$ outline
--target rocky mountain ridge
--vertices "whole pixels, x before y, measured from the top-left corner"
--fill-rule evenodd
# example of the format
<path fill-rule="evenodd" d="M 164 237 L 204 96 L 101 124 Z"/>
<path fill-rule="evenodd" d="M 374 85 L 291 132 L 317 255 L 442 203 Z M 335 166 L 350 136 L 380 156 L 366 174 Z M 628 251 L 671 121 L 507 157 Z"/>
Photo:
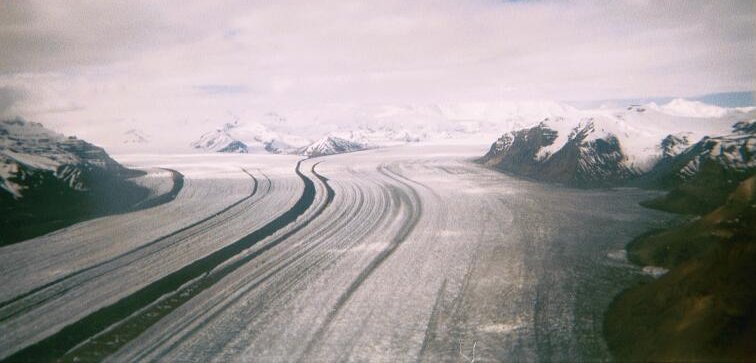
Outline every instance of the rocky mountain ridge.
<path fill-rule="evenodd" d="M 144 172 L 127 169 L 114 160 L 101 148 L 72 136 L 67 137 L 47 129 L 40 124 L 17 118 L 0 121 L 0 215 L 4 215 L 0 222 L 0 245 L 32 237 L 90 217 L 123 211 L 128 209 L 148 196 L 148 190 L 128 180 Z"/>
<path fill-rule="evenodd" d="M 693 180 L 702 174 L 719 173 L 719 179 L 733 179 L 735 183 L 754 172 L 756 165 L 752 157 L 756 149 L 755 127 L 756 111 L 735 113 L 719 119 L 684 119 L 677 123 L 665 122 L 653 123 L 654 119 L 644 121 L 639 116 L 627 114 L 655 112 L 630 107 L 626 113 L 583 118 L 573 121 L 562 118 L 548 118 L 531 127 L 505 133 L 491 145 L 490 149 L 479 161 L 486 165 L 512 174 L 548 182 L 554 182 L 581 187 L 639 185 L 670 189 Z"/>
<path fill-rule="evenodd" d="M 18 119 L 0 121 L 0 192 L 10 193 L 14 198 L 21 198 L 26 190 L 41 186 L 40 181 L 31 182 L 43 175 L 48 175 L 60 181 L 73 190 L 86 191 L 93 187 L 91 179 L 107 176 L 122 177 L 133 173 L 116 162 L 101 148 L 72 136 L 66 137 L 44 128 L 41 124 Z"/>
<path fill-rule="evenodd" d="M 364 150 L 368 148 L 365 144 L 342 138 L 335 136 L 326 136 L 298 151 L 298 154 L 309 157 L 316 157 Z"/>

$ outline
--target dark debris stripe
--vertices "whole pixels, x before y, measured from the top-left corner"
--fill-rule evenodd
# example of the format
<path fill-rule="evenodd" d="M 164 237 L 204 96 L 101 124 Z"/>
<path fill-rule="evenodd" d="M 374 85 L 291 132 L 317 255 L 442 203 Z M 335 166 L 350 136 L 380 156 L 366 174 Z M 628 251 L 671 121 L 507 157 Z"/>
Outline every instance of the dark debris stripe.
<path fill-rule="evenodd" d="M 171 173 L 173 185 L 170 191 L 154 198 L 142 201 L 136 204 L 132 207 L 132 211 L 147 209 L 151 208 L 173 201 L 182 189 L 184 184 L 184 175 L 176 170 L 167 168 L 159 168 Z"/>
<path fill-rule="evenodd" d="M 114 257 L 77 271 L 68 274 L 8 300 L 0 303 L 0 322 L 2 322 L 29 311 L 33 308 L 65 293 L 74 287 L 110 272 L 122 266 L 120 265 L 98 272 L 94 275 L 90 276 L 81 281 L 77 281 L 73 286 L 61 286 L 71 279 L 79 277 L 86 273 L 121 260 L 144 250 L 172 237 L 203 224 L 225 213 L 256 195 L 258 188 L 258 180 L 246 170 L 241 170 L 253 179 L 253 188 L 250 194 L 219 211 L 201 220 L 163 236 L 145 244 Z M 173 245 L 174 242 L 153 251 L 143 257 L 153 254 Z M 13 304 L 18 307 L 9 306 Z"/>
<path fill-rule="evenodd" d="M 326 198 L 308 218 L 294 228 L 258 250 L 240 259 L 227 267 L 228 271 L 218 274 L 211 279 L 206 279 L 203 283 L 209 287 L 222 277 L 224 277 L 256 257 L 276 246 L 293 235 L 301 230 L 319 217 L 335 198 L 335 192 L 328 182 L 329 179 L 319 174 L 315 169 L 320 162 L 313 165 L 311 172 L 322 182 L 326 192 Z M 218 308 L 201 322 L 182 337 L 173 341 L 165 350 L 170 350 L 174 348 L 191 337 L 198 333 L 221 314 L 224 312 L 227 307 L 236 303 L 246 296 L 242 293 L 224 303 L 222 308 Z M 243 291 L 250 291 L 255 289 L 262 285 L 298 260 L 302 258 L 310 252 L 316 246 L 311 246 L 299 252 L 292 260 L 277 266 L 251 285 L 246 287 Z M 144 360 L 146 356 L 152 353 L 159 347 L 161 343 L 167 341 L 175 336 L 161 338 L 162 342 L 153 342 L 152 347 L 141 351 L 135 359 L 138 361 Z M 185 326 L 197 322 L 200 317 L 195 317 L 188 322 Z M 176 299 L 176 295 L 181 295 L 185 292 L 178 291 L 170 299 Z"/>
<path fill-rule="evenodd" d="M 155 323 L 159 319 L 237 268 L 251 256 L 222 267 L 227 262 L 251 247 L 293 222 L 307 210 L 314 202 L 316 190 L 313 182 L 300 171 L 301 161 L 296 166 L 295 172 L 302 180 L 305 186 L 302 194 L 293 207 L 266 225 L 235 242 L 152 283 L 111 305 L 104 307 L 65 327 L 56 333 L 36 343 L 22 349 L 5 358 L 1 362 L 29 362 L 62 361 L 81 359 L 85 361 L 101 360 L 122 346 Z M 118 341 L 99 344 L 101 339 L 94 337 L 111 335 L 122 326 L 126 327 Z M 155 302 L 161 314 L 140 314 L 148 311 Z M 144 318 L 135 326 L 128 324 L 140 318 Z M 176 298 L 175 302 L 170 302 L 170 297 Z M 180 290 L 181 293 L 171 294 Z M 218 271 L 212 271 L 219 267 Z"/>
<path fill-rule="evenodd" d="M 388 246 L 377 255 L 360 273 L 339 297 L 333 307 L 307 345 L 300 357 L 299 361 L 305 361 L 319 343 L 335 319 L 343 308 L 359 288 L 396 250 L 406 239 L 413 230 L 419 220 L 421 212 L 420 198 L 414 188 L 386 169 L 381 167 L 377 170 L 382 174 L 398 183 L 407 189 L 407 192 L 395 186 L 389 186 L 398 204 L 407 207 L 409 211 L 409 216 L 405 219 L 403 224 Z"/>

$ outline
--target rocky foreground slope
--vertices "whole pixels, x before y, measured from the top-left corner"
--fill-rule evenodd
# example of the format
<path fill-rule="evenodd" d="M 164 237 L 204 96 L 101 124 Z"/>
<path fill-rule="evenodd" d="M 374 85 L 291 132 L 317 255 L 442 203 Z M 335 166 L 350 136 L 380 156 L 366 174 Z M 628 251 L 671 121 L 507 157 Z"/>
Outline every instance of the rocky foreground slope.
<path fill-rule="evenodd" d="M 604 330 L 609 347 L 616 358 L 622 361 L 751 361 L 756 353 L 756 283 L 756 176 L 752 176 L 740 184 L 721 206 L 699 218 L 666 230 L 652 232 L 636 239 L 628 247 L 628 256 L 631 261 L 640 265 L 660 266 L 670 270 L 656 281 L 650 278 L 627 290 L 615 299 L 606 315 Z"/>
<path fill-rule="evenodd" d="M 85 218 L 123 210 L 145 198 L 149 191 L 127 180 L 143 173 L 125 168 L 115 161 L 101 148 L 74 137 L 66 137 L 44 128 L 41 124 L 18 119 L 0 121 L 0 216 L 0 246 L 47 232 Z"/>

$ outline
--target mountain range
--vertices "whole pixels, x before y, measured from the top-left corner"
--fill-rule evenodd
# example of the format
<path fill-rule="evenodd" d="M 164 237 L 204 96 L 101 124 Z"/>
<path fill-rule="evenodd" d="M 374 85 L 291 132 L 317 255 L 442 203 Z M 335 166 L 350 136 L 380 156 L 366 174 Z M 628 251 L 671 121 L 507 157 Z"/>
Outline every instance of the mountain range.
<path fill-rule="evenodd" d="M 557 140 L 548 145 L 541 145 L 538 157 L 543 158 L 565 145 L 576 127 L 585 129 L 574 136 L 584 137 L 586 142 L 611 141 L 608 135 L 614 135 L 622 144 L 623 156 L 627 158 L 626 165 L 632 171 L 645 171 L 654 165 L 659 139 L 668 135 L 697 139 L 706 135 L 717 135 L 727 133 L 738 114 L 746 114 L 748 109 L 730 109 L 682 99 L 676 99 L 662 106 L 652 103 L 621 108 L 603 108 L 592 110 L 580 110 L 565 104 L 555 102 L 483 103 L 366 106 L 361 108 L 340 108 L 321 114 L 297 115 L 297 119 L 312 117 L 314 121 L 301 127 L 287 127 L 287 119 L 276 113 L 269 113 L 253 121 L 241 121 L 237 118 L 203 135 L 191 142 L 191 147 L 197 150 L 211 152 L 267 152 L 305 155 L 304 151 L 313 143 L 322 143 L 322 138 L 343 139 L 354 145 L 348 151 L 354 151 L 359 144 L 365 148 L 376 148 L 418 142 L 462 139 L 479 141 L 503 131 L 514 131 L 532 128 L 543 122 L 545 127 L 558 132 Z M 621 175 L 627 171 L 617 170 Z"/>
<path fill-rule="evenodd" d="M 755 128 L 756 110 L 727 110 L 711 118 L 712 110 L 708 109 L 696 117 L 671 115 L 657 108 L 634 105 L 622 110 L 610 110 L 576 113 L 566 117 L 546 118 L 534 125 L 505 133 L 491 145 L 490 149 L 479 161 L 484 164 L 505 172 L 538 180 L 580 187 L 643 186 L 667 189 L 673 189 L 685 184 L 686 188 L 706 182 L 712 187 L 713 180 L 729 184 L 738 182 L 754 172 L 756 165 L 752 157 L 756 147 Z M 691 200 L 691 192 L 681 192 L 683 199 Z M 697 209 L 704 210 L 711 203 L 702 202 Z M 679 106 L 683 103 L 675 101 L 671 106 Z"/>
<path fill-rule="evenodd" d="M 222 127 L 204 134 L 197 140 L 191 143 L 192 148 L 204 151 L 235 153 L 252 153 L 256 152 L 283 153 L 290 153 L 307 145 L 309 140 L 297 136 L 276 132 L 260 123 L 252 123 L 242 124 L 235 120 L 233 123 L 226 123 Z"/>

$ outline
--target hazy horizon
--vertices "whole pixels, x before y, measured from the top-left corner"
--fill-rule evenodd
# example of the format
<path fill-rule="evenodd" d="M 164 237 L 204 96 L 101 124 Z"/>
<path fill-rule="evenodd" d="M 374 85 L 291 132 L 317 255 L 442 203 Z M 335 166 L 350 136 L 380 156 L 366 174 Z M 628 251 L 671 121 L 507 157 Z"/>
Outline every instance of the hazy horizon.
<path fill-rule="evenodd" d="M 0 63 L 0 117 L 20 116 L 64 130 L 155 128 L 179 129 L 188 122 L 222 123 L 230 114 L 241 115 L 310 110 L 330 105 L 414 104 L 547 100 L 584 104 L 605 100 L 694 98 L 709 94 L 752 92 L 756 87 L 752 62 L 756 57 L 754 8 L 750 1 L 718 2 L 656 2 L 632 0 L 597 5 L 586 1 L 478 1 L 442 1 L 359 3 L 278 1 L 274 3 L 234 1 L 220 5 L 201 2 L 143 2 L 115 3 L 77 2 L 60 4 L 38 1 L 4 3 L 0 8 L 0 45 L 5 51 Z"/>

